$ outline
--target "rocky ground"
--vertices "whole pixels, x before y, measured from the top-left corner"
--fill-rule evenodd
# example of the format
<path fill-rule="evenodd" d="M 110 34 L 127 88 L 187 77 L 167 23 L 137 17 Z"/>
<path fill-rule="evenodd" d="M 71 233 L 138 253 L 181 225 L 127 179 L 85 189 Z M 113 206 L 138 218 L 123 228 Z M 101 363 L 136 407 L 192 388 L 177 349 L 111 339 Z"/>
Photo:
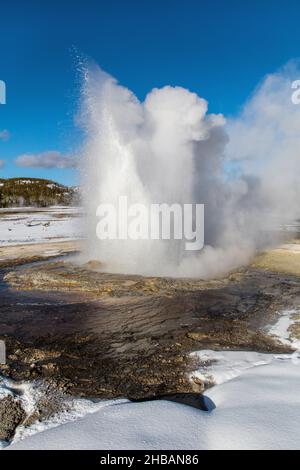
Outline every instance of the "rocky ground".
<path fill-rule="evenodd" d="M 26 418 L 26 414 L 19 400 L 16 399 L 11 396 L 4 397 L 0 401 L 0 440 L 9 441 L 13 437 L 15 430 Z"/>
<path fill-rule="evenodd" d="M 80 250 L 80 241 L 71 240 L 73 241 L 55 242 L 32 243 L 8 246 L 0 246 L 0 270 L 7 268 L 11 268 L 15 266 L 20 266 L 39 261 L 46 261 L 54 257 L 63 256 L 74 253 Z"/>
<path fill-rule="evenodd" d="M 280 257 L 280 270 L 268 261 L 270 253 L 260 256 L 253 264 L 221 279 L 207 282 L 193 279 L 172 279 L 111 274 L 98 272 L 100 267 L 96 262 L 80 267 L 75 260 L 46 260 L 35 251 L 2 260 L 0 294 L 0 339 L 5 340 L 7 348 L 7 364 L 2 366 L 1 373 L 17 381 L 41 381 L 48 386 L 43 405 L 29 420 L 40 419 L 58 409 L 54 391 L 62 394 L 101 398 L 124 397 L 139 399 L 171 393 L 203 391 L 204 385 L 198 381 L 190 382 L 187 374 L 196 367 L 189 355 L 191 351 L 205 349 L 251 350 L 265 352 L 286 352 L 288 347 L 281 345 L 268 335 L 268 327 L 277 321 L 279 312 L 287 308 L 297 308 L 300 304 L 300 290 L 298 272 L 290 271 L 289 254 L 284 262 L 285 251 Z M 0 439 L 5 435 L 8 440 L 16 425 L 27 419 L 16 397 L 0 401 L 0 415 L 4 416 L 9 408 L 8 417 L 1 420 L 5 423 L 10 420 L 10 425 L 0 427 Z M 75 251 L 79 246 L 55 247 L 61 253 Z M 27 263 L 38 259 L 38 263 Z"/>

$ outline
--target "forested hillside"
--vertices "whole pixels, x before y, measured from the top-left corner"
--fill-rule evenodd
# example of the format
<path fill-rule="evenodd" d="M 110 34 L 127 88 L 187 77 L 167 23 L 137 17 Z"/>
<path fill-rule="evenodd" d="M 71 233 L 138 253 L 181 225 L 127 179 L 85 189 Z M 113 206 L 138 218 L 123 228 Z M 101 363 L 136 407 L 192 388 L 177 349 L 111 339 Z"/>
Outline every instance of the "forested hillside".
<path fill-rule="evenodd" d="M 13 207 L 21 207 L 25 206 L 44 207 L 55 205 L 77 205 L 79 202 L 78 192 L 77 188 L 72 188 L 62 185 L 50 180 L 35 178 L 11 178 L 9 179 L 0 179 L 0 207 L 4 208 Z"/>

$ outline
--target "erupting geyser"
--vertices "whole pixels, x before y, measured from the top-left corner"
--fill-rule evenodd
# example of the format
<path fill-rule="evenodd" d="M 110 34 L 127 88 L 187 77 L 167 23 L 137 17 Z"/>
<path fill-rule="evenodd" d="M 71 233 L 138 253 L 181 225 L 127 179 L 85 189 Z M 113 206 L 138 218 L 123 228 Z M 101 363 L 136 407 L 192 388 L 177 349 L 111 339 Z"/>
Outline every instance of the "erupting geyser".
<path fill-rule="evenodd" d="M 166 86 L 160 89 L 153 89 L 142 102 L 110 76 L 94 66 L 85 71 L 82 105 L 81 122 L 87 134 L 82 157 L 82 178 L 84 201 L 87 208 L 87 240 L 84 255 L 85 260 L 100 260 L 105 270 L 152 275 L 213 277 L 248 261 L 258 246 L 270 242 L 270 234 L 267 230 L 270 226 L 293 219 L 297 214 L 300 203 L 299 179 L 300 157 L 300 106 L 292 105 L 288 67 L 279 74 L 267 77 L 238 118 L 226 123 L 223 115 L 207 114 L 207 102 L 184 88 Z M 187 252 L 180 240 L 98 240 L 96 233 L 98 219 L 96 214 L 99 204 L 118 204 L 119 198 L 126 196 L 129 204 L 205 204 L 205 248 L 196 252 Z"/>

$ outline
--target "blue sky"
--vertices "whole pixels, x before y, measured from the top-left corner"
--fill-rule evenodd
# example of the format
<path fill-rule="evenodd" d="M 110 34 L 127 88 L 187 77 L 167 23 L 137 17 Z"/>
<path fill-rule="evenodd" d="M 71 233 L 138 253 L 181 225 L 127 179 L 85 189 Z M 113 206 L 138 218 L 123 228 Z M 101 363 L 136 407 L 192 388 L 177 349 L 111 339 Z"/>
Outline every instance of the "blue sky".
<path fill-rule="evenodd" d="M 167 85 L 179 85 L 196 92 L 209 101 L 209 111 L 231 115 L 236 113 L 265 74 L 275 71 L 289 60 L 299 56 L 300 38 L 300 0 L 180 0 L 76 0 L 26 1 L 4 0 L 0 6 L 0 80 L 5 80 L 7 87 L 7 105 L 0 105 L 0 132 L 6 128 L 10 134 L 10 139 L 0 139 L 0 159 L 5 160 L 5 166 L 0 169 L 0 176 L 39 176 L 53 179 L 69 184 L 77 183 L 76 169 L 60 168 L 16 167 L 15 158 L 23 154 L 38 155 L 51 151 L 72 154 L 80 143 L 80 134 L 73 122 L 77 106 L 79 87 L 74 49 L 92 58 L 103 68 L 132 90 L 142 100 L 151 88 Z"/>

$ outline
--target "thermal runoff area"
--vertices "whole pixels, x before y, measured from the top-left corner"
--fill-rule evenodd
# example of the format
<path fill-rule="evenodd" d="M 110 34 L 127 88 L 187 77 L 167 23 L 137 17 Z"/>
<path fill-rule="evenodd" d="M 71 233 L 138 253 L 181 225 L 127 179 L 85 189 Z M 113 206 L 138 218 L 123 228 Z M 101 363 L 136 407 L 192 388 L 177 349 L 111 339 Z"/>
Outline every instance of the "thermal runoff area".
<path fill-rule="evenodd" d="M 211 277 L 222 274 L 249 261 L 256 249 L 268 246 L 276 241 L 276 229 L 282 224 L 295 219 L 299 210 L 300 187 L 298 177 L 300 168 L 299 145 L 300 106 L 295 106 L 292 100 L 291 77 L 296 75 L 297 63 L 290 63 L 277 73 L 267 76 L 246 103 L 238 116 L 233 119 L 221 115 L 209 114 L 207 100 L 184 88 L 167 86 L 151 90 L 142 103 L 133 93 L 95 65 L 84 69 L 80 116 L 78 121 L 85 131 L 86 136 L 81 158 L 81 171 L 85 205 L 89 216 L 87 227 L 87 242 L 82 259 L 98 260 L 110 271 L 156 275 Z M 204 204 L 204 249 L 187 252 L 181 240 L 145 240 L 142 235 L 134 240 L 129 239 L 99 240 L 96 233 L 97 219 L 96 215 L 99 204 L 112 204 L 117 208 L 121 197 L 126 197 L 128 204 L 138 204 L 148 207 L 152 204 Z"/>

